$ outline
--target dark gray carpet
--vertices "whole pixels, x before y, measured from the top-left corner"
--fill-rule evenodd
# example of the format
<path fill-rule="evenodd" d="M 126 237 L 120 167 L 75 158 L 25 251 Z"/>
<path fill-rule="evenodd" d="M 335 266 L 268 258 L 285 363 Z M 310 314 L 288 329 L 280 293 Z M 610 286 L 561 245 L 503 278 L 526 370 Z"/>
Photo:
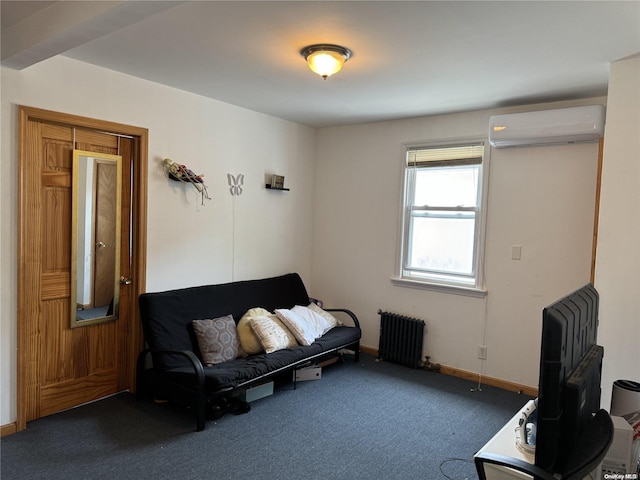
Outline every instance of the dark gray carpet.
<path fill-rule="evenodd" d="M 473 454 L 503 426 L 529 398 L 488 386 L 477 392 L 475 383 L 452 377 L 384 362 L 376 363 L 372 356 L 362 355 L 359 363 L 348 362 L 324 367 L 321 380 L 299 382 L 296 390 L 284 383 L 277 387 L 274 395 L 252 403 L 251 412 L 241 415 L 229 414 L 216 421 L 208 421 L 205 431 L 196 433 L 193 416 L 175 407 L 140 401 L 126 393 L 29 423 L 25 431 L 3 438 L 0 443 L 0 473 L 2 480 L 25 479 L 69 480 L 78 479 L 324 479 L 451 479 L 460 480 L 477 478 L 472 460 Z"/>

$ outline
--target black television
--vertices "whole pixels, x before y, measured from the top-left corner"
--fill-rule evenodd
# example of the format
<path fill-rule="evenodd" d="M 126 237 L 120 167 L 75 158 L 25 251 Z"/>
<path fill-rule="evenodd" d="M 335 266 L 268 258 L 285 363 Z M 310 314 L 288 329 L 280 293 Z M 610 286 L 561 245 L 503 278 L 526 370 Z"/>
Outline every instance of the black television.
<path fill-rule="evenodd" d="M 572 450 L 593 416 L 600 408 L 603 348 L 596 344 L 597 338 L 599 294 L 590 283 L 543 309 L 536 435 L 535 456 L 535 465 L 551 473 L 562 473 L 569 466 Z"/>

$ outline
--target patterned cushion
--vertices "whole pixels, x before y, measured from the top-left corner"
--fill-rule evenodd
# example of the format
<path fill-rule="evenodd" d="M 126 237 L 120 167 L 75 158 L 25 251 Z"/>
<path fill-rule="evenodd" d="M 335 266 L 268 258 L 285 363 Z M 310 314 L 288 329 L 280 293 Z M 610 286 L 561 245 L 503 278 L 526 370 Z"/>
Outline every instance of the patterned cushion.
<path fill-rule="evenodd" d="M 271 312 L 258 306 L 247 311 L 240 320 L 237 326 L 237 330 L 241 347 L 244 352 L 248 355 L 252 355 L 262 353 L 265 351 L 260 341 L 253 330 L 249 322 L 252 317 L 261 316 L 269 316 Z"/>
<path fill-rule="evenodd" d="M 271 314 L 267 316 L 250 317 L 249 322 L 253 330 L 258 338 L 266 353 L 271 353 L 281 349 L 297 347 L 297 342 L 294 336 L 275 315 Z"/>
<path fill-rule="evenodd" d="M 240 345 L 234 320 L 231 314 L 226 316 L 214 319 L 194 320 L 192 324 L 198 341 L 198 345 L 201 353 L 203 363 L 208 366 L 221 363 L 237 358 L 241 352 Z"/>

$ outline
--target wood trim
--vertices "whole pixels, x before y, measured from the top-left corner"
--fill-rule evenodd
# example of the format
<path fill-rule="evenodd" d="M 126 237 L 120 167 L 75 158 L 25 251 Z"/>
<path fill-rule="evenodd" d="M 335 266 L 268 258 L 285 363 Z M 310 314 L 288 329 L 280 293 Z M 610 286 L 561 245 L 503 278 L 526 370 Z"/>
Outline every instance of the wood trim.
<path fill-rule="evenodd" d="M 17 432 L 17 427 L 15 422 L 13 423 L 12 423 L 0 426 L 0 438 L 3 437 L 14 434 Z"/>
<path fill-rule="evenodd" d="M 447 366 L 441 366 L 440 372 L 447 375 L 450 375 L 480 383 L 481 384 L 493 386 L 505 390 L 515 392 L 519 394 L 525 394 L 534 397 L 538 397 L 538 388 L 513 382 L 501 379 L 495 377 L 485 376 L 478 373 Z"/>
<path fill-rule="evenodd" d="M 457 377 L 487 385 L 493 386 L 501 389 L 528 395 L 534 397 L 538 397 L 538 388 L 513 382 L 493 377 L 485 376 L 478 373 L 452 367 L 441 365 L 440 369 L 440 373 Z M 360 350 L 364 353 L 375 356 L 378 356 L 378 350 L 370 347 L 361 346 Z"/>
<path fill-rule="evenodd" d="M 134 126 L 80 116 L 25 106 L 19 106 L 20 112 L 25 114 L 29 121 L 41 121 L 49 123 L 86 129 L 137 137 L 148 137 L 148 129 Z"/>
<path fill-rule="evenodd" d="M 38 283 L 19 273 L 27 271 L 25 262 L 28 254 L 25 250 L 28 244 L 27 240 L 32 234 L 28 229 L 28 222 L 23 222 L 24 212 L 29 211 L 27 193 L 31 187 L 29 182 L 33 181 L 31 173 L 26 170 L 27 161 L 33 154 L 33 149 L 27 139 L 33 135 L 38 137 L 38 132 L 30 132 L 29 116 L 26 110 L 19 108 L 18 175 L 18 206 L 17 210 L 18 230 L 17 252 L 18 256 L 17 311 L 17 408 L 16 430 L 20 431 L 26 428 L 26 420 L 29 414 L 28 407 L 32 403 L 29 399 L 33 393 L 30 387 L 33 367 L 30 369 L 28 352 L 30 348 L 30 343 L 33 332 L 27 331 L 28 325 L 22 319 L 35 313 L 28 310 L 33 308 L 33 302 L 28 301 L 29 295 L 39 297 Z M 36 337 L 35 342 L 40 341 Z"/>
<path fill-rule="evenodd" d="M 599 142 L 599 148 L 597 170 L 597 178 L 595 200 L 594 218 L 593 235 L 592 252 L 591 275 L 591 283 L 595 284 L 595 276 L 596 264 L 597 248 L 599 221 L 599 210 L 600 204 L 601 186 L 603 162 L 604 138 L 602 136 Z"/>
<path fill-rule="evenodd" d="M 24 250 L 25 240 L 31 233 L 26 230 L 26 222 L 21 221 L 23 213 L 32 209 L 27 209 L 29 182 L 36 178 L 27 171 L 28 162 L 32 155 L 33 145 L 29 144 L 30 128 L 34 128 L 32 122 L 41 122 L 89 131 L 81 133 L 111 133 L 133 137 L 134 146 L 134 197 L 131 211 L 134 220 L 132 270 L 133 280 L 131 285 L 130 304 L 130 314 L 127 351 L 129 355 L 127 378 L 127 386 L 130 391 L 135 391 L 135 370 L 136 358 L 143 345 L 143 337 L 140 325 L 137 299 L 146 289 L 147 200 L 148 150 L 148 129 L 129 125 L 25 106 L 18 106 L 18 131 L 19 135 L 18 150 L 18 271 L 24 271 L 25 254 Z M 34 375 L 30 368 L 28 352 L 38 333 L 27 331 L 28 327 L 22 319 L 27 309 L 35 307 L 27 299 L 35 294 L 28 279 L 18 274 L 17 355 L 17 418 L 14 426 L 2 426 L 2 434 L 25 430 L 28 416 L 27 406 L 30 402 L 29 377 Z M 61 292 L 50 292 L 55 295 Z"/>
<path fill-rule="evenodd" d="M 373 348 L 362 345 L 360 347 L 360 351 L 363 353 L 374 356 L 378 357 L 378 350 Z"/>
<path fill-rule="evenodd" d="M 133 257 L 138 260 L 132 265 L 132 292 L 131 299 L 132 305 L 131 310 L 130 332 L 129 357 L 131 361 L 129 367 L 129 390 L 135 394 L 136 388 L 136 362 L 137 356 L 144 346 L 144 339 L 138 305 L 138 297 L 146 291 L 147 249 L 147 232 L 148 180 L 148 132 L 145 128 L 144 134 L 138 135 L 134 142 L 134 178 L 139 180 L 134 191 L 132 210 L 134 216 L 137 220 L 133 226 Z"/>

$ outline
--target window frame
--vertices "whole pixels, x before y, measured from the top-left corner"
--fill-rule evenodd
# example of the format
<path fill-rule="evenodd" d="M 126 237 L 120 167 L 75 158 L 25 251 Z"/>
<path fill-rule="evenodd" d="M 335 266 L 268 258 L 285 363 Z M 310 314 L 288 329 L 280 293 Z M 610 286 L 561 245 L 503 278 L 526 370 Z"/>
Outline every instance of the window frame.
<path fill-rule="evenodd" d="M 441 142 L 425 142 L 404 144 L 402 151 L 402 165 L 401 212 L 399 226 L 399 234 L 396 275 L 390 279 L 394 285 L 425 289 L 476 296 L 484 296 L 486 292 L 484 281 L 484 255 L 486 227 L 490 154 L 490 147 L 485 138 L 474 138 L 457 141 Z M 415 166 L 411 166 L 408 161 L 408 155 L 410 151 L 418 149 L 431 149 L 468 146 L 482 145 L 483 155 L 479 167 L 476 207 L 443 207 L 430 207 L 429 211 L 475 211 L 474 241 L 473 248 L 472 275 L 459 275 L 449 272 L 437 272 L 433 270 L 426 269 L 423 275 L 411 275 L 419 269 L 407 269 L 405 265 L 410 254 L 411 242 L 410 232 L 412 212 L 414 212 L 413 200 L 415 192 Z M 446 166 L 446 161 L 434 163 L 434 167 L 441 166 Z M 461 278 L 470 279 L 461 282 Z"/>

